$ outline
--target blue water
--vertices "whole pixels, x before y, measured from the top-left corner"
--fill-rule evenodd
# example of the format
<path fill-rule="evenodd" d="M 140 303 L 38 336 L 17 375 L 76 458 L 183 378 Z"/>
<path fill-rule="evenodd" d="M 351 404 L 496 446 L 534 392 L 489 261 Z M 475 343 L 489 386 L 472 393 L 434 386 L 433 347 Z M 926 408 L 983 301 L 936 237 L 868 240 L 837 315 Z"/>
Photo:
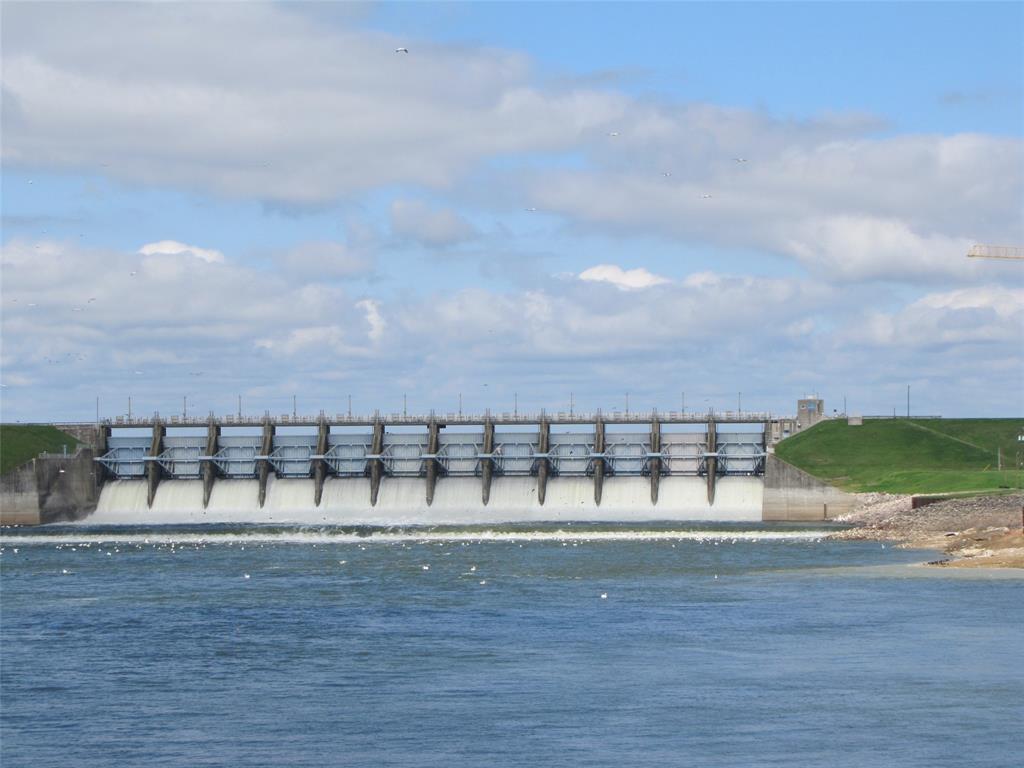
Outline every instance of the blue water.
<path fill-rule="evenodd" d="M 589 527 L 384 531 L 242 527 L 103 529 L 75 527 L 3 531 L 0 560 L 0 762 L 4 766 L 594 766 L 1019 766 L 1024 694 L 1024 581 L 1001 572 L 949 571 L 909 565 L 935 556 L 870 543 L 825 541 L 813 529 L 719 526 L 709 529 Z"/>

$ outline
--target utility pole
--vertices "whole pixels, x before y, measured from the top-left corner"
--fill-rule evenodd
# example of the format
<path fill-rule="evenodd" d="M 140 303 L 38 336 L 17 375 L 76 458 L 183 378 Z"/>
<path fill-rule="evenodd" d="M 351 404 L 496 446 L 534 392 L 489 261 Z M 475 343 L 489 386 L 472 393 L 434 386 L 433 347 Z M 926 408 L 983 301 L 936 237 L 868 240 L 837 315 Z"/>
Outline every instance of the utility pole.
<path fill-rule="evenodd" d="M 685 391 L 681 391 L 681 414 L 685 416 Z"/>
<path fill-rule="evenodd" d="M 132 399 L 130 394 L 128 397 L 128 420 L 130 421 L 132 417 Z"/>
<path fill-rule="evenodd" d="M 459 409 L 458 413 L 460 418 L 462 417 L 463 407 L 463 403 L 462 394 L 460 391 L 459 396 Z"/>
<path fill-rule="evenodd" d="M 183 419 L 187 419 L 187 395 L 183 397 Z"/>
<path fill-rule="evenodd" d="M 407 396 L 404 392 L 403 395 L 403 417 L 407 417 Z"/>
<path fill-rule="evenodd" d="M 569 410 L 570 418 L 572 418 L 574 413 L 574 393 L 570 391 L 570 408 Z"/>
<path fill-rule="evenodd" d="M 348 417 L 351 418 L 352 414 L 352 397 L 350 393 L 347 398 L 348 402 Z"/>
<path fill-rule="evenodd" d="M 844 416 L 848 416 L 847 405 L 847 399 L 846 395 L 844 395 L 843 400 L 844 405 L 843 412 Z"/>
<path fill-rule="evenodd" d="M 100 419 L 99 413 L 100 407 L 100 399 L 98 395 L 96 398 L 96 423 L 98 426 Z"/>
<path fill-rule="evenodd" d="M 298 417 L 297 416 L 297 395 L 293 394 L 293 419 Z"/>
<path fill-rule="evenodd" d="M 629 413 L 629 393 L 628 390 L 625 394 L 625 414 L 628 419 Z"/>
<path fill-rule="evenodd" d="M 738 412 L 741 416 L 742 414 L 742 406 L 741 401 L 742 393 L 738 391 Z"/>
<path fill-rule="evenodd" d="M 242 397 L 240 393 L 238 396 L 238 417 L 240 421 L 242 417 Z"/>
<path fill-rule="evenodd" d="M 514 418 L 518 418 L 518 392 L 514 393 Z"/>

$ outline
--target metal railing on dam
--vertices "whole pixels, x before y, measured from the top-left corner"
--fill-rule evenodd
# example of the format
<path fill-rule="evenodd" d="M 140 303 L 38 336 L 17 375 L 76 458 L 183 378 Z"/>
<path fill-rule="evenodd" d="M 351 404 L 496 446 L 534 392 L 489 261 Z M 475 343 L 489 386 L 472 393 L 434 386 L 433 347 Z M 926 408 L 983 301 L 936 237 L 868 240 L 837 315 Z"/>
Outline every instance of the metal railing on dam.
<path fill-rule="evenodd" d="M 315 504 L 319 508 L 326 479 L 369 478 L 368 505 L 376 506 L 381 486 L 391 478 L 421 478 L 424 482 L 423 497 L 429 507 L 442 478 L 480 478 L 480 502 L 487 506 L 494 477 L 534 477 L 538 502 L 543 506 L 549 477 L 592 478 L 594 503 L 600 506 L 605 483 L 620 477 L 649 478 L 651 505 L 657 504 L 660 478 L 674 476 L 706 477 L 708 503 L 713 505 L 717 478 L 724 476 L 762 476 L 765 465 L 767 430 L 721 431 L 720 424 L 768 425 L 772 416 L 762 413 L 541 414 L 447 414 L 370 416 L 264 417 L 114 419 L 99 423 L 98 463 L 107 478 L 145 480 L 150 507 L 161 479 L 202 480 L 204 509 L 218 479 L 259 480 L 258 503 L 262 508 L 271 478 L 312 478 Z M 662 429 L 666 425 L 698 425 L 704 428 L 686 431 Z M 607 429 L 621 425 L 642 426 L 642 430 Z"/>

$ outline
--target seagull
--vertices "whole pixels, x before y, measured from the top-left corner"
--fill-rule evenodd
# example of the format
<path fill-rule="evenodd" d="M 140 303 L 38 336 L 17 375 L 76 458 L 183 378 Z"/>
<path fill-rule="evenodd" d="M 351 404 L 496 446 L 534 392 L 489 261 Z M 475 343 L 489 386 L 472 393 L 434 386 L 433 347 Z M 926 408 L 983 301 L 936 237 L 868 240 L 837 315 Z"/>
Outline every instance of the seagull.
<path fill-rule="evenodd" d="M 395 49 L 395 53 L 401 53 L 408 54 L 409 52 L 408 48 L 406 47 L 399 47 Z"/>
<path fill-rule="evenodd" d="M 88 303 L 90 303 L 96 301 L 96 297 L 90 297 L 87 302 Z"/>
<path fill-rule="evenodd" d="M 702 199 L 711 199 L 713 195 L 709 194 L 706 193 L 701 195 Z"/>
<path fill-rule="evenodd" d="M 738 163 L 743 163 L 747 162 L 747 159 L 742 157 L 738 156 L 734 158 L 734 161 Z"/>
<path fill-rule="evenodd" d="M 620 133 L 617 131 L 611 131 L 606 134 L 610 137 L 615 138 L 620 136 Z"/>
<path fill-rule="evenodd" d="M 670 171 L 666 171 L 662 173 L 663 176 L 667 178 L 672 176 L 672 172 Z"/>
<path fill-rule="evenodd" d="M 600 598 L 603 599 L 607 599 L 607 593 L 601 593 Z"/>
<path fill-rule="evenodd" d="M 534 207 L 529 207 L 525 209 L 528 212 L 536 212 L 538 208 Z"/>

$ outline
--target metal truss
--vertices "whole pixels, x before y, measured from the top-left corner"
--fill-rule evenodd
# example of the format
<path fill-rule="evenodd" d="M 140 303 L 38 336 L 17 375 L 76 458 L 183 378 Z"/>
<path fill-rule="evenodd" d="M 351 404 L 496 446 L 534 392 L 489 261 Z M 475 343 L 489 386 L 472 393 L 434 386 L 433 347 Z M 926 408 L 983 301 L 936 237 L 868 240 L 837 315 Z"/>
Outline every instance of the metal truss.
<path fill-rule="evenodd" d="M 117 479 L 143 477 L 146 472 L 146 466 L 149 450 L 148 446 L 126 445 L 119 445 L 110 448 L 104 455 L 95 458 L 95 461 L 101 464 Z"/>
<path fill-rule="evenodd" d="M 180 479 L 190 478 L 194 479 L 199 477 L 201 472 L 201 461 L 204 451 L 202 447 L 195 445 L 176 445 L 167 447 L 154 459 L 169 477 Z"/>
<path fill-rule="evenodd" d="M 372 451 L 372 443 L 367 442 L 363 443 L 339 443 L 332 445 L 328 451 L 321 458 L 326 461 L 332 475 L 348 477 L 360 477 L 366 474 L 368 463 L 368 457 Z"/>
<path fill-rule="evenodd" d="M 248 446 L 227 446 L 221 449 L 212 457 L 201 457 L 204 459 L 211 460 L 226 478 L 255 478 L 258 474 L 259 445 Z"/>

